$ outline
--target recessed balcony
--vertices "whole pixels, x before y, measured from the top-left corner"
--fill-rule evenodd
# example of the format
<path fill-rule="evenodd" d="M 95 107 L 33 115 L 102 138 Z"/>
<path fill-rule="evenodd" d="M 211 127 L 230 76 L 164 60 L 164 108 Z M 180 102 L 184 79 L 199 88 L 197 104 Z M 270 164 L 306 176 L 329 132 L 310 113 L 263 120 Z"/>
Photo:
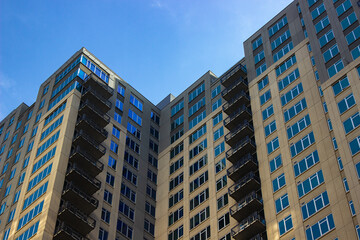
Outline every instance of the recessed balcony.
<path fill-rule="evenodd" d="M 225 139 L 226 143 L 230 145 L 230 146 L 234 146 L 239 140 L 247 136 L 251 136 L 254 135 L 254 129 L 252 123 L 246 120 L 243 121 L 243 122 L 239 124 L 227 134 L 226 133 Z"/>
<path fill-rule="evenodd" d="M 223 111 L 228 114 L 230 114 L 242 105 L 249 105 L 250 101 L 250 96 L 244 91 L 240 91 L 240 92 L 236 94 L 236 95 L 223 105 Z"/>
<path fill-rule="evenodd" d="M 224 122 L 225 127 L 231 131 L 231 129 L 235 128 L 239 123 L 239 122 L 243 122 L 244 120 L 248 120 L 249 122 L 252 118 L 252 115 L 250 107 L 246 107 L 245 105 L 241 105 L 243 106 L 239 108 L 225 119 Z"/>
<path fill-rule="evenodd" d="M 104 168 L 104 164 L 97 160 L 80 147 L 79 146 L 75 148 L 72 148 L 69 159 L 69 162 L 78 165 L 83 169 L 86 169 L 86 171 L 89 175 L 94 176 L 98 175 L 103 169 Z"/>
<path fill-rule="evenodd" d="M 244 198 L 247 194 L 253 191 L 257 191 L 260 187 L 260 180 L 258 176 L 253 172 L 249 172 L 249 173 L 229 187 L 228 191 L 230 196 L 231 197 L 237 201 L 240 201 L 240 199 Z"/>
<path fill-rule="evenodd" d="M 98 200 L 91 196 L 90 196 L 83 191 L 81 190 L 71 182 L 65 182 L 65 186 L 62 193 L 62 199 L 69 201 L 82 212 L 88 215 L 96 209 L 97 209 L 98 205 Z"/>
<path fill-rule="evenodd" d="M 73 140 L 73 144 L 79 146 L 84 149 L 95 158 L 98 159 L 102 157 L 105 153 L 106 152 L 106 148 L 103 145 L 96 141 L 84 131 L 82 130 L 75 132 Z"/>
<path fill-rule="evenodd" d="M 83 89 L 82 92 L 82 99 L 91 101 L 97 108 L 102 109 L 102 111 L 107 112 L 111 109 L 111 102 L 104 97 L 92 87 L 90 86 L 88 87 Z"/>
<path fill-rule="evenodd" d="M 247 136 L 240 141 L 233 147 L 226 152 L 226 156 L 227 160 L 228 160 L 234 164 L 245 155 L 249 153 L 253 153 L 256 149 L 255 141 L 251 138 Z"/>
<path fill-rule="evenodd" d="M 75 184 L 88 194 L 91 195 L 98 191 L 99 190 L 101 186 L 101 182 L 97 179 L 88 175 L 85 171 L 75 164 L 73 164 L 69 163 L 67 171 L 65 176 L 67 181 L 75 183 Z"/>
<path fill-rule="evenodd" d="M 102 128 L 88 116 L 85 114 L 81 114 L 83 115 L 79 115 L 77 121 L 76 126 L 78 129 L 80 128 L 87 132 L 92 138 L 99 142 L 103 142 L 107 137 L 108 136 L 108 132 L 106 130 Z"/>
<path fill-rule="evenodd" d="M 224 74 L 220 77 L 221 84 L 226 87 L 227 87 L 232 84 L 232 82 L 240 77 L 246 78 L 247 74 L 247 71 L 245 67 L 240 63 L 238 63 L 230 69 Z"/>
<path fill-rule="evenodd" d="M 247 154 L 241 158 L 230 167 L 227 171 L 227 173 L 228 177 L 234 181 L 236 181 L 242 177 L 247 173 L 251 171 L 255 171 L 254 172 L 258 169 L 258 163 L 255 155 L 249 153 Z"/>
<path fill-rule="evenodd" d="M 64 223 L 65 222 L 58 221 L 57 226 L 56 226 L 53 239 L 56 240 L 89 240 L 89 239 L 78 232 Z M 78 223 L 73 223 L 72 226 L 77 224 Z"/>
<path fill-rule="evenodd" d="M 88 116 L 88 117 L 92 119 L 92 121 L 96 122 L 99 127 L 103 128 L 110 123 L 110 116 L 105 113 L 101 111 L 93 104 L 88 100 L 87 100 L 80 102 L 79 110 L 79 114 L 83 115 L 84 114 Z"/>
<path fill-rule="evenodd" d="M 75 231 L 76 231 L 83 235 L 86 235 L 95 228 L 96 221 L 92 218 L 83 213 L 69 202 L 63 202 L 61 206 L 60 207 L 58 215 L 58 219 L 71 225 Z M 77 224 L 72 224 L 75 223 Z"/>
<path fill-rule="evenodd" d="M 257 211 L 261 210 L 263 205 L 262 202 L 262 197 L 254 191 L 247 195 L 243 198 L 237 203 L 230 208 L 230 212 L 231 216 L 239 222 L 241 222 L 241 221 L 252 213 L 256 211 Z"/>
<path fill-rule="evenodd" d="M 103 80 L 96 75 L 92 73 L 91 74 L 87 76 L 84 80 L 83 86 L 87 88 L 87 87 L 91 87 L 94 89 L 95 89 L 103 96 L 107 99 L 108 99 L 113 95 L 114 89 L 113 89 L 106 84 Z"/>
<path fill-rule="evenodd" d="M 263 217 L 258 213 L 254 213 L 254 214 L 250 216 L 238 224 L 238 225 L 231 229 L 231 233 L 232 237 L 236 240 L 250 239 L 258 234 L 263 232 L 266 228 L 265 221 Z"/>
<path fill-rule="evenodd" d="M 227 101 L 229 101 L 236 96 L 239 92 L 244 91 L 246 91 L 248 88 L 248 83 L 246 78 L 240 77 L 238 79 L 234 81 L 231 85 L 225 88 L 221 93 L 223 98 Z"/>

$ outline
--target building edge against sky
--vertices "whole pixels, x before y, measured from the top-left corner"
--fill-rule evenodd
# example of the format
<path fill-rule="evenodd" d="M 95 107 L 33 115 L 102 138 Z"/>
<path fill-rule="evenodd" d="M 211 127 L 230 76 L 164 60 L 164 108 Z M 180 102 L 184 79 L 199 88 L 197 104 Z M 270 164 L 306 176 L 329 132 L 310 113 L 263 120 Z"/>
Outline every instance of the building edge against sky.
<path fill-rule="evenodd" d="M 245 57 L 218 78 L 211 71 L 207 72 L 177 97 L 170 95 L 156 106 L 149 101 L 84 48 L 76 53 L 47 80 L 41 85 L 36 102 L 29 107 L 22 103 L 0 123 L 0 239 L 123 239 L 267 239 L 291 239 L 359 239 L 360 187 L 360 119 L 358 102 L 360 102 L 360 29 L 359 20 L 360 12 L 357 1 L 349 0 L 320 1 L 309 0 L 293 2 L 244 42 Z"/>

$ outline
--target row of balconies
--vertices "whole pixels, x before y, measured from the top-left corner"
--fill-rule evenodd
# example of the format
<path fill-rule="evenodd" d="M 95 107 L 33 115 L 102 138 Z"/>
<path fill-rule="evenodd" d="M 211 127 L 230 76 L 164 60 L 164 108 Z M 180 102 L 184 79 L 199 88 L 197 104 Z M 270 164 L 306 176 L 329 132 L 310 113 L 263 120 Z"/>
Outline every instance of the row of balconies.
<path fill-rule="evenodd" d="M 91 196 L 101 188 L 101 182 L 95 177 L 103 170 L 104 166 L 99 160 L 106 153 L 106 149 L 101 143 L 107 138 L 108 133 L 104 128 L 110 121 L 110 117 L 105 113 L 111 109 L 111 104 L 107 99 L 113 95 L 113 90 L 107 86 L 95 75 L 91 73 L 84 81 L 81 101 L 78 114 L 67 170 L 65 176 L 65 182 L 62 194 L 61 204 L 59 209 L 56 229 L 54 235 L 54 240 L 75 240 L 89 239 L 85 236 L 94 229 L 96 224 L 95 220 L 89 216 L 98 206 L 98 200 Z"/>

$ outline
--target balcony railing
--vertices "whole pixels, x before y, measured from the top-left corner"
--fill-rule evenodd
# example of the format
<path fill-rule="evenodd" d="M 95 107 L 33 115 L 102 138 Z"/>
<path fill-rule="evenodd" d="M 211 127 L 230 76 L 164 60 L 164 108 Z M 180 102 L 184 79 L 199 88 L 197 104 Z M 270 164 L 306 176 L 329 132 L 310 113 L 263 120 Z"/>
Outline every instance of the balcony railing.
<path fill-rule="evenodd" d="M 244 105 L 239 108 L 233 113 L 227 117 L 224 121 L 224 125 L 228 128 L 227 124 L 228 125 L 229 125 L 231 121 L 232 121 L 238 117 L 243 113 L 248 113 L 250 119 L 251 115 L 251 108 L 249 107 L 247 107 Z M 236 124 L 231 124 L 234 125 Z"/>
<path fill-rule="evenodd" d="M 72 148 L 70 155 L 70 160 L 71 160 L 75 159 L 75 155 L 77 154 L 82 157 L 89 165 L 87 165 L 86 164 L 87 172 L 91 167 L 88 166 L 90 165 L 97 169 L 94 171 L 95 173 L 91 175 L 96 175 L 102 171 L 104 167 L 104 164 L 97 160 L 81 148 L 82 147 L 76 146 L 78 147 Z M 93 173 L 93 171 L 89 171 L 92 173 Z"/>
<path fill-rule="evenodd" d="M 77 125 L 81 125 L 81 122 L 83 122 L 85 123 L 93 129 L 99 134 L 102 135 L 102 138 L 106 139 L 108 135 L 108 132 L 104 129 L 99 126 L 98 125 L 98 124 L 89 118 L 86 114 L 83 114 L 79 116 L 77 120 Z"/>
<path fill-rule="evenodd" d="M 74 135 L 73 142 L 76 143 L 80 138 L 84 140 L 85 141 L 84 145 L 87 147 L 88 151 L 90 151 L 89 146 L 90 146 L 98 151 L 98 153 L 92 151 L 92 154 L 96 154 L 97 155 L 93 157 L 99 158 L 105 154 L 106 150 L 106 149 L 103 145 L 96 141 L 88 135 L 85 131 L 81 130 L 80 131 L 76 131 Z"/>
<path fill-rule="evenodd" d="M 57 227 L 55 228 L 54 237 L 53 239 L 56 240 L 89 240 L 88 238 L 83 236 L 72 228 L 68 226 L 63 222 L 59 221 Z"/>
<path fill-rule="evenodd" d="M 239 221 L 239 222 L 251 214 L 252 212 L 260 210 L 262 207 L 262 197 L 254 191 L 251 192 L 251 193 L 247 195 L 243 198 L 237 203 L 230 208 L 230 212 L 231 216 Z"/>
<path fill-rule="evenodd" d="M 242 177 L 243 173 L 246 173 L 250 171 L 254 171 L 257 169 L 258 163 L 256 158 L 253 154 L 249 153 L 242 157 L 236 162 L 228 169 L 227 170 L 227 174 L 231 179 L 235 180 L 236 178 L 237 177 Z M 232 175 L 237 175 L 233 179 Z M 245 168 L 241 171 L 239 170 L 244 167 Z M 246 169 L 245 167 L 246 165 Z"/>
<path fill-rule="evenodd" d="M 247 100 L 248 101 L 250 100 L 250 96 L 244 91 L 243 90 L 241 91 L 232 98 L 227 102 L 223 105 L 223 111 L 225 111 L 225 112 L 242 98 Z"/>
<path fill-rule="evenodd" d="M 98 200 L 91 196 L 90 196 L 83 191 L 81 190 L 71 182 L 65 182 L 65 186 L 63 190 L 63 194 L 62 198 L 68 201 L 70 201 L 75 205 L 83 212 L 86 214 L 90 214 L 93 211 L 98 207 Z"/>
<path fill-rule="evenodd" d="M 231 234 L 233 238 L 237 240 L 242 239 L 249 239 L 253 237 L 259 233 L 262 233 L 265 229 L 265 220 L 259 213 L 255 212 L 255 213 L 244 220 L 238 224 L 238 225 L 231 229 Z"/>
<path fill-rule="evenodd" d="M 227 134 L 225 136 L 225 140 L 228 144 L 232 145 L 231 144 L 235 138 L 236 137 L 240 135 L 242 135 L 243 138 L 245 134 L 246 135 L 253 135 L 254 129 L 252 125 L 248 120 L 244 120 L 243 122 L 237 125 L 235 129 L 231 129 L 231 131 Z M 248 130 L 243 132 L 245 133 L 243 134 L 239 134 L 239 133 L 244 130 Z"/>
<path fill-rule="evenodd" d="M 102 119 L 104 121 L 103 124 L 104 126 L 108 124 L 110 121 L 110 116 L 107 114 L 103 112 L 99 111 L 97 107 L 89 101 L 87 100 L 81 102 L 79 107 L 79 111 L 83 110 L 86 107 L 92 111 L 92 113 L 93 111 L 99 120 L 99 118 Z"/>
<path fill-rule="evenodd" d="M 236 182 L 231 186 L 228 189 L 229 195 L 235 199 L 238 200 L 245 196 L 250 192 L 256 190 L 260 189 L 260 180 L 258 176 L 253 172 L 249 172 L 249 173 Z"/>
<path fill-rule="evenodd" d="M 231 92 L 236 88 L 241 85 L 243 85 L 243 88 L 242 89 L 244 90 L 248 88 L 248 84 L 247 79 L 242 78 L 244 77 L 239 77 L 236 81 L 222 91 L 222 96 L 225 98 L 227 98 L 226 94 L 227 95 Z"/>
<path fill-rule="evenodd" d="M 90 86 L 88 87 L 83 89 L 82 94 L 82 95 L 86 95 L 86 94 L 90 93 L 94 96 L 101 102 L 102 102 L 103 105 L 107 106 L 108 109 L 110 109 L 112 104 L 111 103 L 110 101 L 105 98 L 92 87 Z"/>
<path fill-rule="evenodd" d="M 227 80 L 240 70 L 244 72 L 246 75 L 247 71 L 246 68 L 240 63 L 239 63 L 235 66 L 228 72 L 223 75 L 220 80 L 222 84 L 223 83 L 227 81 Z"/>
<path fill-rule="evenodd" d="M 252 152 L 253 150 L 254 152 L 255 148 L 256 145 L 254 140 L 248 136 L 247 136 L 240 141 L 233 147 L 226 152 L 226 158 L 230 161 L 234 163 L 236 160 L 236 158 L 242 155 L 249 153 L 248 151 Z M 247 148 L 246 149 L 243 147 L 247 146 Z M 249 145 L 251 146 L 248 146 Z"/>
<path fill-rule="evenodd" d="M 89 75 L 84 79 L 85 85 L 88 85 L 86 84 L 91 82 L 88 80 L 92 80 L 91 79 L 99 85 L 97 86 L 100 86 L 104 91 L 108 92 L 108 95 L 112 96 L 114 91 L 114 89 L 113 89 L 107 85 L 103 83 L 103 80 L 99 78 L 96 74 L 92 73 Z"/>
<path fill-rule="evenodd" d="M 77 182 L 79 187 L 84 190 L 88 191 L 88 194 L 92 194 L 99 190 L 101 186 L 101 181 L 95 178 L 88 175 L 84 170 L 80 168 L 75 164 L 73 164 L 69 163 L 67 170 L 66 176 L 68 181 Z"/>

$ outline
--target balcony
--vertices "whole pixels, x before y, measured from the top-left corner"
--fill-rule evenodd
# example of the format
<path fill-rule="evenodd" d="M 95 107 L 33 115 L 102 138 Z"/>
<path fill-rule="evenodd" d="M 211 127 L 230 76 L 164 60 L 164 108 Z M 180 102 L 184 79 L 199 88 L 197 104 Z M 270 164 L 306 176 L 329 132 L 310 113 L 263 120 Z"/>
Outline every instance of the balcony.
<path fill-rule="evenodd" d="M 256 148 L 255 141 L 251 138 L 247 136 L 244 138 L 233 147 L 226 152 L 226 156 L 227 160 L 228 160 L 234 164 L 247 153 L 251 153 L 255 152 Z"/>
<path fill-rule="evenodd" d="M 92 87 L 90 86 L 88 87 L 83 89 L 82 94 L 82 99 L 91 101 L 97 108 L 101 109 L 105 112 L 108 112 L 111 108 L 111 102 L 105 98 Z"/>
<path fill-rule="evenodd" d="M 241 222 L 241 221 L 252 213 L 256 211 L 261 210 L 263 206 L 261 196 L 254 191 L 253 192 L 249 194 L 242 199 L 237 203 L 230 208 L 230 212 L 231 216 L 239 222 Z"/>
<path fill-rule="evenodd" d="M 95 158 L 98 159 L 102 157 L 105 153 L 106 152 L 106 148 L 101 144 L 96 141 L 82 130 L 75 132 L 73 140 L 73 144 L 81 147 L 84 149 L 86 149 L 87 153 L 91 155 Z"/>
<path fill-rule="evenodd" d="M 101 182 L 97 179 L 90 176 L 83 170 L 75 164 L 73 164 L 69 163 L 68 168 L 66 174 L 66 180 L 74 183 L 78 186 L 85 192 L 90 195 L 94 194 L 96 192 L 100 189 L 101 185 Z"/>
<path fill-rule="evenodd" d="M 83 86 L 87 88 L 90 87 L 97 90 L 99 93 L 107 99 L 109 99 L 113 94 L 114 90 L 110 87 L 100 78 L 96 75 L 92 73 L 91 74 L 87 76 L 84 80 Z"/>
<path fill-rule="evenodd" d="M 230 130 L 237 126 L 239 123 L 245 120 L 251 121 L 250 120 L 252 119 L 252 115 L 250 107 L 246 107 L 245 105 L 241 105 L 243 106 L 239 108 L 225 119 L 224 122 L 225 127 L 229 129 Z"/>
<path fill-rule="evenodd" d="M 108 136 L 108 132 L 99 126 L 85 114 L 81 115 L 79 115 L 76 123 L 76 127 L 80 128 L 87 132 L 92 138 L 99 142 L 103 142 L 107 137 Z"/>
<path fill-rule="evenodd" d="M 247 173 L 251 171 L 255 171 L 254 172 L 258 169 L 258 163 L 256 158 L 256 154 L 254 155 L 248 153 L 240 159 L 227 170 L 227 173 L 228 177 L 234 181 L 238 180 L 239 179 L 245 175 Z"/>
<path fill-rule="evenodd" d="M 228 114 L 230 114 L 237 109 L 241 105 L 249 105 L 250 101 L 250 97 L 245 91 L 241 91 L 241 92 L 237 94 L 227 102 L 223 105 L 223 111 Z"/>
<path fill-rule="evenodd" d="M 89 101 L 87 100 L 81 102 L 79 108 L 79 114 L 84 114 L 88 116 L 102 128 L 109 124 L 110 122 L 110 118 L 107 114 L 102 112 L 93 104 Z"/>
<path fill-rule="evenodd" d="M 90 240 L 79 233 L 75 231 L 75 230 L 68 226 L 63 222 L 59 221 L 56 226 L 53 239 L 56 240 Z M 74 225 L 78 224 L 76 223 L 77 224 L 72 224 Z"/>
<path fill-rule="evenodd" d="M 104 164 L 94 158 L 90 155 L 84 150 L 80 147 L 75 147 L 77 148 L 72 148 L 70 155 L 69 162 L 78 165 L 83 169 L 86 169 L 87 173 L 92 176 L 96 176 L 103 170 L 104 166 Z"/>
<path fill-rule="evenodd" d="M 267 240 L 266 232 L 262 232 L 264 233 L 260 233 L 251 238 L 250 240 Z"/>
<path fill-rule="evenodd" d="M 58 219 L 62 221 L 67 223 L 73 227 L 73 229 L 82 235 L 86 235 L 95 228 L 96 221 L 92 218 L 86 215 L 80 211 L 69 202 L 63 202 L 63 203 L 60 207 L 58 215 Z M 71 224 L 73 223 L 77 223 L 75 224 Z"/>
<path fill-rule="evenodd" d="M 230 85 L 233 81 L 241 76 L 246 78 L 247 72 L 246 68 L 240 63 L 238 63 L 220 77 L 221 84 L 225 86 L 226 87 Z"/>
<path fill-rule="evenodd" d="M 70 182 L 65 182 L 65 186 L 62 193 L 62 199 L 69 201 L 82 212 L 88 215 L 96 209 L 97 209 L 98 205 L 98 200 L 91 196 L 90 196 L 81 190 L 72 183 Z"/>
<path fill-rule="evenodd" d="M 248 88 L 248 83 L 246 78 L 240 77 L 229 86 L 224 89 L 221 94 L 222 94 L 222 97 L 227 101 L 231 101 L 229 100 L 233 98 L 241 91 L 246 91 Z"/>
<path fill-rule="evenodd" d="M 254 213 L 254 214 L 250 216 L 246 219 L 244 220 L 238 225 L 231 229 L 231 233 L 232 237 L 236 240 L 249 239 L 253 237 L 259 233 L 261 233 L 266 230 L 265 222 L 264 218 L 258 213 Z"/>
<path fill-rule="evenodd" d="M 249 173 L 239 180 L 232 185 L 228 190 L 230 196 L 237 201 L 240 201 L 240 199 L 244 198 L 247 194 L 253 191 L 260 189 L 260 180 L 258 176 L 253 173 L 255 172 L 249 172 Z"/>
<path fill-rule="evenodd" d="M 225 139 L 226 143 L 230 145 L 230 146 L 234 146 L 239 140 L 247 136 L 251 136 L 254 135 L 254 130 L 252 125 L 249 121 L 245 120 L 243 122 L 237 125 L 235 129 L 231 129 L 231 130 L 227 135 L 226 133 Z"/>

